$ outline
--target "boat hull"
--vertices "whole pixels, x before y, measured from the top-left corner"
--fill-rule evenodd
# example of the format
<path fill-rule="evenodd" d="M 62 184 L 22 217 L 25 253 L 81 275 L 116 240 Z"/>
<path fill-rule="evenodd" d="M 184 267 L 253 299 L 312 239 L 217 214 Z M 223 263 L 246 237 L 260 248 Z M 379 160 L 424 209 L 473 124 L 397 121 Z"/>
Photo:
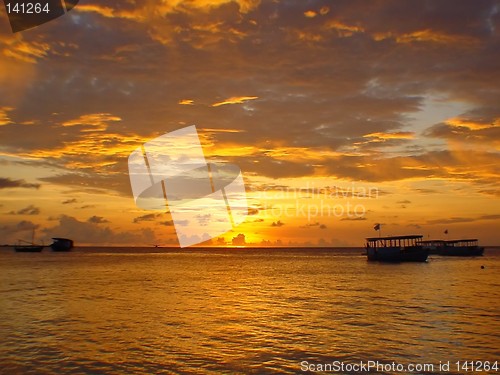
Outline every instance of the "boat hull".
<path fill-rule="evenodd" d="M 69 251 L 73 248 L 74 244 L 72 240 L 64 238 L 54 238 L 54 241 L 50 246 L 53 251 L 61 252 L 65 252 Z"/>
<path fill-rule="evenodd" d="M 444 256 L 459 256 L 463 257 L 482 256 L 484 252 L 484 247 L 476 246 L 446 246 L 438 250 L 437 254 Z"/>
<path fill-rule="evenodd" d="M 17 246 L 14 248 L 16 252 L 29 253 L 35 253 L 40 252 L 43 250 L 44 246 Z"/>
<path fill-rule="evenodd" d="M 371 248 L 367 248 L 367 257 L 369 261 L 392 262 L 396 263 L 403 262 L 425 262 L 428 257 L 428 251 L 419 246 L 413 247 L 407 247 L 403 248 L 399 247 Z"/>

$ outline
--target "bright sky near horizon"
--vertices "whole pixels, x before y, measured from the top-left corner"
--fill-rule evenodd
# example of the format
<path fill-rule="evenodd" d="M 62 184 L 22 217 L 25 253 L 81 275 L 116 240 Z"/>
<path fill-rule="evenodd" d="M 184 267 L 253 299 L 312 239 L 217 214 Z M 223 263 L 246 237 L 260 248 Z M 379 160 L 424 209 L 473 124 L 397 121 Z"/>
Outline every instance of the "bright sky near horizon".
<path fill-rule="evenodd" d="M 36 28 L 12 34 L 4 8 L 0 6 L 0 244 L 29 239 L 34 226 L 39 241 L 55 236 L 74 238 L 77 245 L 177 245 L 171 214 L 143 210 L 134 205 L 127 169 L 127 155 L 150 139 L 189 125 L 196 125 L 207 160 L 232 162 L 242 168 L 250 210 L 245 222 L 211 243 L 221 245 L 363 246 L 365 237 L 376 235 L 372 226 L 381 222 L 383 235 L 420 234 L 432 238 L 463 238 L 479 238 L 482 245 L 500 245 L 500 148 L 500 6 L 498 1 L 355 1 L 219 0 L 110 1 L 82 0 L 70 13 Z"/>

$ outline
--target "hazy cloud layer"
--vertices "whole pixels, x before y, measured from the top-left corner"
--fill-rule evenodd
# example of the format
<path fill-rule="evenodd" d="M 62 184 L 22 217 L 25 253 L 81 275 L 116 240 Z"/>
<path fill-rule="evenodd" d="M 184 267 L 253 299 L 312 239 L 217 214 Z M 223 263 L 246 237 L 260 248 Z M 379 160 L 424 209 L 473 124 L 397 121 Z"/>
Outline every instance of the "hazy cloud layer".
<path fill-rule="evenodd" d="M 70 216 L 62 215 L 57 225 L 50 227 L 44 228 L 43 232 L 49 236 L 54 236 L 72 238 L 75 242 L 80 244 L 84 243 L 91 244 L 120 244 L 127 245 L 137 243 L 143 243 L 144 238 L 148 238 L 152 243 L 155 243 L 155 233 L 149 229 L 144 229 L 137 231 L 122 231 L 114 229 L 108 226 L 102 226 L 101 223 L 96 223 L 92 221 L 88 221 L 84 222 Z"/>

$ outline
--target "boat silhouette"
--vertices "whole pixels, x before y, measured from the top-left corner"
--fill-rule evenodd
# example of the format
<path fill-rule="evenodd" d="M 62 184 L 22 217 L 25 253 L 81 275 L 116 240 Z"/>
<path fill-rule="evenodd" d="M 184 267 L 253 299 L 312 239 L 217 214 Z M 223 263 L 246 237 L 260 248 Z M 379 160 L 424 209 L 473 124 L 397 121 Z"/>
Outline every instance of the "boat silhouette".
<path fill-rule="evenodd" d="M 422 241 L 422 246 L 428 250 L 430 254 L 433 254 L 445 256 L 482 256 L 484 252 L 484 247 L 478 246 L 478 239 L 460 239 L 458 240 L 430 240 Z"/>
<path fill-rule="evenodd" d="M 35 228 L 33 228 L 32 233 L 32 238 L 31 242 L 20 239 L 18 240 L 19 244 L 13 247 L 16 252 L 31 252 L 29 253 L 37 252 L 41 252 L 45 246 L 42 244 L 43 245 L 36 244 L 34 243 L 35 235 Z M 22 245 L 21 243 L 26 243 L 26 245 Z"/>
<path fill-rule="evenodd" d="M 394 262 L 426 262 L 428 255 L 428 250 L 422 246 L 422 235 L 405 235 L 403 236 L 375 237 L 366 239 L 366 254 L 369 261 Z"/>
<path fill-rule="evenodd" d="M 66 238 L 55 237 L 51 239 L 55 240 L 54 241 L 50 246 L 53 251 L 57 251 L 60 252 L 65 251 L 69 251 L 74 247 L 74 243 L 73 240 Z"/>

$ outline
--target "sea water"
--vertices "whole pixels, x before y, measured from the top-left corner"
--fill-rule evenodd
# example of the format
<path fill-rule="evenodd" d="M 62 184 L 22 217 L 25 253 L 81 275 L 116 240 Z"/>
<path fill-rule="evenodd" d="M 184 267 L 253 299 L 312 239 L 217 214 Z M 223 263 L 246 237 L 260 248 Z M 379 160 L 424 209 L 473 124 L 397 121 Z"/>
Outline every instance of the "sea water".
<path fill-rule="evenodd" d="M 432 256 L 426 263 L 385 264 L 368 262 L 359 249 L 196 249 L 78 248 L 68 253 L 54 253 L 47 250 L 36 254 L 23 254 L 0 248 L 0 372 L 7 374 L 223 374 L 311 373 L 321 370 L 331 373 L 367 373 L 367 363 L 386 367 L 370 368 L 369 373 L 400 373 L 401 369 L 423 364 L 434 365 L 413 373 L 470 373 L 458 367 L 468 360 L 482 365 L 500 360 L 500 250 L 487 249 L 484 257 L 464 258 Z M 480 373 L 500 373 L 490 369 Z"/>

